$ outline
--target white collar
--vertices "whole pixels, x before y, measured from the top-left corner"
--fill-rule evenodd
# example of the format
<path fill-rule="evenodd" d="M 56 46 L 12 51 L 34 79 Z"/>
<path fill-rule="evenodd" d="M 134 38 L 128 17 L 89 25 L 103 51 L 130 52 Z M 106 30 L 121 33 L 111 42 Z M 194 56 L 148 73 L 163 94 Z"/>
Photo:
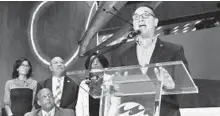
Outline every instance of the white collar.
<path fill-rule="evenodd" d="M 53 109 L 48 112 L 46 112 L 46 111 L 42 109 L 42 112 L 43 116 L 47 115 L 45 114 L 51 114 L 49 115 L 54 116 L 55 112 L 55 106 Z"/>
<path fill-rule="evenodd" d="M 154 46 L 156 43 L 158 36 L 155 36 L 151 38 L 143 39 L 139 36 L 136 38 L 136 42 L 138 46 L 141 46 L 145 48 L 148 48 L 148 46 Z"/>
<path fill-rule="evenodd" d="M 65 76 L 60 77 L 54 76 L 51 78 L 58 79 L 64 80 L 64 78 Z"/>

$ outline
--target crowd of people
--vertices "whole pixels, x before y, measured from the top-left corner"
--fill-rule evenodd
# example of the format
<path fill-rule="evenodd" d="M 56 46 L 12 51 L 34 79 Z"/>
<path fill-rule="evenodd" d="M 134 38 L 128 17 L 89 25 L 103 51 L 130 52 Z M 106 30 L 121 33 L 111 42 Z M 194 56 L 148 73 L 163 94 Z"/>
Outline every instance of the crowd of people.
<path fill-rule="evenodd" d="M 32 76 L 32 66 L 28 59 L 24 58 L 18 59 L 15 63 L 13 69 L 12 75 L 12 79 L 7 81 L 5 85 L 4 102 L 6 112 L 7 116 L 99 116 L 100 103 L 100 99 L 94 99 L 83 89 L 81 87 L 89 89 L 86 79 L 81 82 L 80 87 L 71 78 L 66 75 L 66 68 L 64 64 L 64 61 L 61 57 L 57 56 L 50 61 L 49 69 L 51 72 L 51 77 L 46 78 L 44 81 L 38 82 Z M 138 65 L 145 66 L 146 64 L 153 63 L 172 61 L 176 61 L 181 60 L 187 67 L 188 65 L 184 53 L 182 46 L 166 42 L 159 39 L 155 34 L 155 30 L 158 24 L 159 20 L 155 12 L 151 7 L 147 6 L 139 6 L 135 11 L 132 18 L 133 20 L 133 30 L 140 30 L 141 34 L 136 37 L 136 42 L 129 48 L 122 53 L 116 60 L 112 62 L 111 67 L 119 66 Z M 179 107 L 178 102 L 175 95 L 165 95 L 167 96 L 162 96 L 160 114 L 162 116 L 180 116 Z M 88 70 L 90 62 L 92 64 L 90 68 L 107 68 L 110 64 L 107 59 L 103 55 L 99 55 L 95 60 L 90 60 L 98 54 L 93 54 L 86 60 L 85 67 Z M 164 86 L 168 88 L 173 88 L 175 84 L 170 76 L 164 79 Z M 146 74 L 146 70 L 141 70 L 142 74 Z M 156 73 L 159 70 L 163 71 L 165 69 L 155 69 Z M 162 53 L 163 57 L 160 57 Z"/>
<path fill-rule="evenodd" d="M 84 114 L 91 115 L 95 115 L 95 116 L 99 115 L 99 103 L 100 105 L 99 99 L 95 99 L 88 95 L 88 93 L 78 86 L 76 82 L 74 82 L 71 78 L 66 75 L 66 68 L 64 62 L 62 58 L 57 56 L 52 59 L 49 66 L 52 76 L 43 81 L 39 82 L 33 79 L 32 74 L 32 66 L 30 62 L 25 58 L 18 59 L 15 63 L 13 69 L 12 75 L 12 79 L 7 81 L 5 85 L 5 91 L 4 100 L 5 108 L 7 116 L 34 116 L 39 114 L 43 114 L 43 116 L 87 116 Z M 101 55 L 92 62 L 92 68 L 101 68 L 108 67 L 108 61 L 105 57 Z M 90 63 L 91 57 L 96 56 L 94 54 L 86 60 L 85 67 L 87 70 Z M 87 87 L 83 80 L 80 86 L 83 86 L 83 82 Z M 88 109 L 85 108 L 88 107 Z"/>

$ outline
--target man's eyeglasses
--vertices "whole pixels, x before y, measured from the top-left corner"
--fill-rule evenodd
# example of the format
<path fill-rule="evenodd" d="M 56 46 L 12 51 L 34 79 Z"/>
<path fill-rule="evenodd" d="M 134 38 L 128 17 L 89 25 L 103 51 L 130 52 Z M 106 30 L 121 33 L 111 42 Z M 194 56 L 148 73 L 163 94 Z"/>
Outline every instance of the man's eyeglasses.
<path fill-rule="evenodd" d="M 53 95 L 51 94 L 47 94 L 49 95 L 44 95 L 40 97 L 40 99 L 53 98 Z"/>
<path fill-rule="evenodd" d="M 140 15 L 136 14 L 134 14 L 132 18 L 134 19 L 132 20 L 139 20 L 140 18 L 145 19 L 149 18 L 151 16 L 156 17 L 154 15 L 148 12 L 145 13 Z"/>
<path fill-rule="evenodd" d="M 30 68 L 30 66 L 29 65 L 21 64 L 20 66 L 28 68 Z"/>

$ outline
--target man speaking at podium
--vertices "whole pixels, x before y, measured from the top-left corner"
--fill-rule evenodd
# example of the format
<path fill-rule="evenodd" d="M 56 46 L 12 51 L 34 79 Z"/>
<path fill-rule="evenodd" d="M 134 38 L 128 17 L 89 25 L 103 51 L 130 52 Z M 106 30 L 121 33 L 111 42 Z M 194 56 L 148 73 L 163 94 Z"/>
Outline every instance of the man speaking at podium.
<path fill-rule="evenodd" d="M 140 30 L 141 33 L 137 36 L 135 37 L 136 39 L 136 43 L 129 48 L 122 52 L 117 59 L 113 60 L 112 65 L 113 66 L 119 66 L 138 65 L 145 66 L 146 64 L 163 62 L 174 61 L 183 61 L 183 62 L 187 68 L 188 64 L 184 54 L 184 51 L 182 46 L 163 41 L 158 38 L 155 34 L 155 30 L 158 24 L 159 19 L 158 19 L 156 14 L 152 7 L 146 6 L 139 6 L 135 11 L 132 17 L 133 21 L 133 27 L 134 31 Z M 160 116 L 180 116 L 179 106 L 176 95 L 164 95 L 163 97 L 162 95 L 161 103 Z M 175 85 L 171 77 L 171 75 L 169 78 L 165 78 L 164 81 L 164 87 L 169 88 L 171 89 L 175 87 Z M 162 68 L 155 71 L 155 72 L 159 71 L 161 72 L 165 71 L 166 73 L 166 70 Z"/>

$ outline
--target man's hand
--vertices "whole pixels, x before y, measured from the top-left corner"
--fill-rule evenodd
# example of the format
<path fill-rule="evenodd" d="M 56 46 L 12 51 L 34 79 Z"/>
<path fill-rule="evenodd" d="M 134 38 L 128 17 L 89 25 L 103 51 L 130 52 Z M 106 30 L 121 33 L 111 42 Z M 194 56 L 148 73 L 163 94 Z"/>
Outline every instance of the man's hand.
<path fill-rule="evenodd" d="M 171 89 L 175 88 L 175 84 L 171 76 L 168 72 L 167 70 L 162 67 L 158 67 L 160 68 L 154 68 L 154 71 L 156 75 L 158 80 L 163 81 L 163 86 L 167 89 Z"/>

